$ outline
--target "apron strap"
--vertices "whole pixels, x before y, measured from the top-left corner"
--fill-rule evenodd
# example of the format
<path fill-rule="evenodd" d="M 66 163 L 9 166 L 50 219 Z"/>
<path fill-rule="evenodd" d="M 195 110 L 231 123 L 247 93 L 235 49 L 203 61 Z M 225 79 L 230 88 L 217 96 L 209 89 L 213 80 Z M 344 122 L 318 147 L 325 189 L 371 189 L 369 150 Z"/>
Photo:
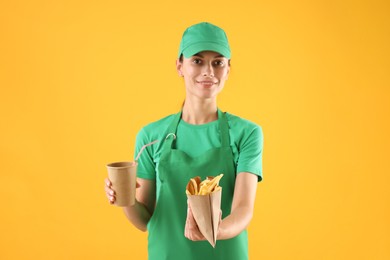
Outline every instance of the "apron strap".
<path fill-rule="evenodd" d="M 227 122 L 226 112 L 222 112 L 219 108 L 218 111 L 218 115 L 220 131 L 221 141 L 221 146 L 224 147 L 230 147 L 229 129 L 228 120 Z"/>
<path fill-rule="evenodd" d="M 181 119 L 182 111 L 181 111 L 175 115 L 170 125 L 167 130 L 168 133 L 164 140 L 163 139 L 164 143 L 162 149 L 162 154 L 164 154 L 169 151 L 172 147 L 173 142 L 176 138 L 177 128 L 179 123 Z"/>

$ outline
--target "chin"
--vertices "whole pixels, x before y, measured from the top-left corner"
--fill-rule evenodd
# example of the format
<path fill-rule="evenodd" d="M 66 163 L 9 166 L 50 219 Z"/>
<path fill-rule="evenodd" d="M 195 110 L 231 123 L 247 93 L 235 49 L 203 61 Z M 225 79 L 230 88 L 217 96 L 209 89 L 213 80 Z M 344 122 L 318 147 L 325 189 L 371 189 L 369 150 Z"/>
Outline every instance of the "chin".
<path fill-rule="evenodd" d="M 217 96 L 217 94 L 205 94 L 203 95 L 202 95 L 197 96 L 201 99 L 206 100 L 211 99 L 215 99 Z"/>
<path fill-rule="evenodd" d="M 205 100 L 210 99 L 215 99 L 221 91 L 223 89 L 198 89 L 194 91 L 194 88 L 192 91 L 188 91 L 187 94 L 191 95 L 198 98 L 199 99 Z"/>

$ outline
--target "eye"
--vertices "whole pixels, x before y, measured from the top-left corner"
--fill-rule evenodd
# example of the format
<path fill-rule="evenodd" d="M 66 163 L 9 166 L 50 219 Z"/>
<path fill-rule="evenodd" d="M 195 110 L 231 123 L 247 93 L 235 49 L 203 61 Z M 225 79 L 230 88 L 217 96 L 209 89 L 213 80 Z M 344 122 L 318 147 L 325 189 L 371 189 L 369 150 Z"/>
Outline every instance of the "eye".
<path fill-rule="evenodd" d="M 221 67 L 225 65 L 225 62 L 222 60 L 216 60 L 214 63 L 215 66 L 220 66 Z"/>
<path fill-rule="evenodd" d="M 201 60 L 197 58 L 195 58 L 195 60 L 194 58 L 192 62 L 195 64 L 201 64 Z"/>

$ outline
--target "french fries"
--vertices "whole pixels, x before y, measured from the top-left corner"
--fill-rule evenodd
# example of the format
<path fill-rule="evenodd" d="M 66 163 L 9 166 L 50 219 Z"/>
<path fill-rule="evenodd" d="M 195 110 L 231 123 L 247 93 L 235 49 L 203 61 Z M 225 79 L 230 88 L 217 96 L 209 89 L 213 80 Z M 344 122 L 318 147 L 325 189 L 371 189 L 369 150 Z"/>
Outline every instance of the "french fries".
<path fill-rule="evenodd" d="M 186 194 L 189 195 L 207 195 L 215 191 L 217 191 L 221 189 L 220 185 L 219 187 L 219 183 L 220 179 L 224 176 L 221 174 L 215 177 L 210 176 L 201 182 L 201 180 L 199 176 L 197 176 L 193 178 L 191 178 L 187 185 L 186 190 Z"/>

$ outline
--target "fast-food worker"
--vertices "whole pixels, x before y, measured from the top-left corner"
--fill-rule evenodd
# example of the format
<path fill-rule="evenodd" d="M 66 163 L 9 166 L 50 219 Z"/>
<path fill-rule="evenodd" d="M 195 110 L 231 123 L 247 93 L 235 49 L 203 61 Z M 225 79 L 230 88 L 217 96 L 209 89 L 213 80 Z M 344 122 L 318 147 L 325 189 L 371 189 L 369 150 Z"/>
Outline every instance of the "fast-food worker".
<path fill-rule="evenodd" d="M 251 220 L 253 213 L 257 184 L 262 178 L 262 158 L 263 138 L 262 129 L 257 124 L 229 113 L 222 112 L 217 105 L 217 97 L 223 88 L 229 74 L 231 53 L 226 34 L 222 29 L 210 23 L 204 22 L 187 28 L 182 37 L 176 67 L 179 76 L 183 77 L 186 93 L 184 104 L 180 112 L 163 118 L 142 128 L 136 138 L 136 155 L 143 145 L 155 140 L 161 140 L 157 144 L 147 147 L 140 157 L 137 173 L 138 188 L 136 196 L 137 200 L 134 206 L 124 208 L 124 213 L 133 225 L 143 231 L 148 231 L 148 259 L 153 260 L 184 260 L 199 259 L 203 260 L 214 259 L 235 260 L 248 259 L 248 241 L 246 228 Z M 221 173 L 225 174 L 219 183 L 222 188 L 222 199 L 221 206 L 222 214 L 215 249 L 209 244 L 199 230 L 188 205 L 185 191 L 187 182 L 193 177 L 200 176 L 202 180 L 209 176 L 215 176 Z M 105 190 L 110 203 L 115 202 L 115 192 L 111 188 L 111 183 L 107 178 Z"/>

